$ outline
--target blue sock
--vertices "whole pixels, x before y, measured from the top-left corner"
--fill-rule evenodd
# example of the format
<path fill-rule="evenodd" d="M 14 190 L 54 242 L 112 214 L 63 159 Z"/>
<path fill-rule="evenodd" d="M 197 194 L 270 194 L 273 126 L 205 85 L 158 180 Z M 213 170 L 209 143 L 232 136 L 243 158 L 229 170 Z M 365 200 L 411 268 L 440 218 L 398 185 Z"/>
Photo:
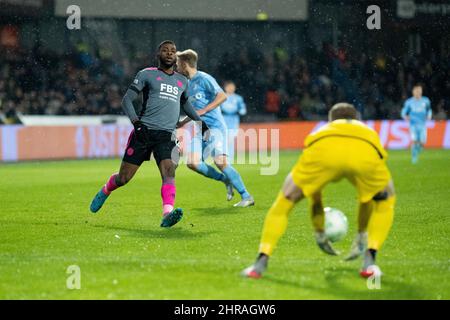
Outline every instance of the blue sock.
<path fill-rule="evenodd" d="M 418 154 L 422 152 L 423 151 L 423 147 L 422 144 L 418 144 Z"/>
<path fill-rule="evenodd" d="M 226 179 L 225 175 L 219 172 L 209 165 L 204 162 L 201 162 L 197 167 L 197 171 L 203 175 L 209 178 L 220 181 L 224 182 Z"/>
<path fill-rule="evenodd" d="M 416 163 L 418 159 L 418 155 L 420 151 L 420 145 L 416 144 L 413 144 L 412 149 L 412 162 L 415 163 Z"/>
<path fill-rule="evenodd" d="M 224 170 L 223 172 L 225 175 L 231 182 L 233 186 L 240 194 L 243 199 L 249 198 L 250 196 L 246 189 L 242 179 L 239 173 L 230 165 L 228 165 Z"/>

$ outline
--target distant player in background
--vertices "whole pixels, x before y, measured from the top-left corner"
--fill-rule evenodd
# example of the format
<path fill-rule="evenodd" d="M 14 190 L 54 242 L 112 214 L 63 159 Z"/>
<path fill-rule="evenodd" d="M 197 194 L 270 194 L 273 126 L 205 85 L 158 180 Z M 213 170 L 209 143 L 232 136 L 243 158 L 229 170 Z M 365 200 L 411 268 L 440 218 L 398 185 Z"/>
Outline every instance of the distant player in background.
<path fill-rule="evenodd" d="M 296 203 L 305 198 L 310 199 L 310 214 L 315 231 L 316 242 L 320 249 L 329 255 L 337 255 L 325 233 L 325 216 L 321 193 L 327 184 L 345 178 L 355 186 L 358 192 L 359 209 L 358 220 L 358 233 L 346 260 L 352 260 L 365 253 L 363 266 L 359 273 L 363 277 L 369 277 L 375 273 L 381 274 L 375 263 L 376 255 L 387 237 L 393 222 L 395 198 L 395 194 L 391 175 L 386 165 L 387 153 L 384 149 L 376 132 L 357 120 L 358 114 L 354 106 L 346 103 L 339 103 L 332 107 L 329 113 L 329 123 L 307 137 L 305 141 L 305 148 L 297 163 L 287 177 L 284 184 L 275 201 L 267 214 L 264 225 L 257 260 L 253 265 L 243 271 L 244 276 L 252 278 L 260 278 L 267 267 L 269 258 L 272 254 L 279 240 L 286 230 L 289 215 Z"/>
<path fill-rule="evenodd" d="M 247 114 L 246 104 L 245 103 L 243 97 L 235 93 L 236 89 L 234 82 L 230 81 L 226 81 L 224 84 L 224 89 L 227 96 L 227 100 L 221 104 L 221 110 L 226 124 L 228 129 L 228 154 L 230 159 L 234 160 L 235 142 L 237 136 L 240 124 L 240 117 L 241 117 Z"/>
<path fill-rule="evenodd" d="M 242 198 L 240 202 L 233 205 L 236 207 L 246 207 L 254 205 L 254 199 L 247 190 L 240 175 L 232 165 L 228 162 L 227 141 L 227 128 L 219 106 L 227 99 L 226 95 L 212 76 L 204 72 L 197 70 L 198 54 L 194 51 L 189 49 L 182 52 L 178 52 L 177 70 L 186 76 L 190 79 L 188 87 L 188 96 L 192 99 L 192 103 L 198 114 L 206 123 L 210 129 L 211 134 L 208 141 L 202 141 L 194 137 L 191 141 L 191 145 L 187 147 L 188 159 L 188 167 L 192 170 L 197 172 L 211 179 L 223 182 L 227 188 L 227 200 L 230 201 L 233 196 L 233 187 L 238 191 Z M 203 161 L 210 155 L 213 157 L 215 165 L 220 169 L 221 173 Z"/>
<path fill-rule="evenodd" d="M 134 129 L 130 135 L 119 173 L 113 174 L 93 199 L 89 209 L 94 213 L 98 212 L 112 192 L 128 183 L 133 177 L 143 162 L 148 161 L 153 153 L 161 175 L 162 181 L 161 194 L 163 206 L 163 218 L 160 227 L 170 227 L 178 222 L 182 217 L 183 213 L 181 208 L 174 209 L 175 195 L 176 191 L 175 182 L 175 172 L 178 162 L 179 152 L 176 142 L 175 130 L 180 117 L 180 105 L 190 118 L 197 121 L 202 121 L 187 98 L 186 92 L 188 81 L 186 77 L 174 71 L 174 66 L 176 62 L 176 47 L 174 41 L 166 40 L 159 45 L 158 55 L 159 67 L 155 67 L 143 69 L 136 75 L 135 79 L 128 89 L 122 101 L 122 108 L 132 122 Z M 139 97 L 141 92 L 143 94 L 142 105 L 138 115 L 132 103 Z M 208 129 L 203 123 L 203 130 Z"/>
<path fill-rule="evenodd" d="M 432 116 L 431 102 L 430 102 L 429 98 L 422 96 L 423 89 L 421 85 L 417 84 L 412 89 L 413 96 L 405 101 L 401 114 L 402 118 L 409 122 L 409 126 L 412 143 L 411 147 L 412 159 L 413 164 L 417 163 L 419 155 L 426 143 L 427 139 L 427 129 L 426 124 L 427 120 L 431 120 Z"/>

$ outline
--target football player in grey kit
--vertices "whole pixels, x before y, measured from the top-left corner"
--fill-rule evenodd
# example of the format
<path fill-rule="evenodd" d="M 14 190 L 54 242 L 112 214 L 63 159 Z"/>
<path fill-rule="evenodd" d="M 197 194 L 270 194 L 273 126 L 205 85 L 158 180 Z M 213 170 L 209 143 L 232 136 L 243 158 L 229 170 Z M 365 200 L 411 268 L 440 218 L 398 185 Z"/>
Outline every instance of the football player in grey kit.
<path fill-rule="evenodd" d="M 159 45 L 157 57 L 160 65 L 156 68 L 147 68 L 140 71 L 128 89 L 122 101 L 122 107 L 134 126 L 134 130 L 131 132 L 119 172 L 112 175 L 107 182 L 95 196 L 90 206 L 90 210 L 94 213 L 98 212 L 111 193 L 118 188 L 123 186 L 131 180 L 143 162 L 148 161 L 153 153 L 162 177 L 161 195 L 163 206 L 163 215 L 161 227 L 170 227 L 180 221 L 183 214 L 182 209 L 174 207 L 176 190 L 175 185 L 175 173 L 179 156 L 179 150 L 176 143 L 176 129 L 179 119 L 181 106 L 188 117 L 196 121 L 202 121 L 187 98 L 186 91 L 188 81 L 186 77 L 174 71 L 176 60 L 176 46 L 173 41 L 167 40 Z M 142 106 L 138 114 L 132 104 L 139 96 L 142 92 Z M 202 122 L 202 133 L 208 129 L 206 124 Z"/>

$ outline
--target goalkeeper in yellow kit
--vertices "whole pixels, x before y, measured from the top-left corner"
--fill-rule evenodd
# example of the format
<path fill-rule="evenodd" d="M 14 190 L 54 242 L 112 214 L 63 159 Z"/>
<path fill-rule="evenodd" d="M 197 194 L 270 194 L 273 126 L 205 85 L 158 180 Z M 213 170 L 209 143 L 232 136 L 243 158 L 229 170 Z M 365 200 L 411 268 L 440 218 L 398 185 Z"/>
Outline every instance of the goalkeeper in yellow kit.
<path fill-rule="evenodd" d="M 345 103 L 339 103 L 332 107 L 329 113 L 329 123 L 307 137 L 305 141 L 305 148 L 297 163 L 287 177 L 280 193 L 266 216 L 261 239 L 258 258 L 254 264 L 243 271 L 243 275 L 253 278 L 259 278 L 267 268 L 269 258 L 287 227 L 289 215 L 296 203 L 306 197 L 310 199 L 310 213 L 315 232 L 316 241 L 321 250 L 330 255 L 337 255 L 324 231 L 324 207 L 322 201 L 322 191 L 329 182 L 335 182 L 345 178 L 351 182 L 357 190 L 359 203 L 358 222 L 358 233 L 346 260 L 352 260 L 364 254 L 364 262 L 360 274 L 364 277 L 368 277 L 379 269 L 375 263 L 376 255 L 387 237 L 393 221 L 395 196 L 391 175 L 386 165 L 387 154 L 382 145 L 376 132 L 358 120 L 358 113 L 352 105 Z"/>

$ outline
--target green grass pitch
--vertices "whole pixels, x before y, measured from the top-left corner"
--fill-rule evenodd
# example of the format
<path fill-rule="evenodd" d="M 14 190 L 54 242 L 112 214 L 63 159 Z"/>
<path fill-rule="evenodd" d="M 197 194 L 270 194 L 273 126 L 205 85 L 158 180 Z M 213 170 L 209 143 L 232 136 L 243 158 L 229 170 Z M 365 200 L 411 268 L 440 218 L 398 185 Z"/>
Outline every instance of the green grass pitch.
<path fill-rule="evenodd" d="M 279 175 L 261 177 L 258 165 L 241 165 L 237 166 L 257 202 L 254 208 L 236 209 L 226 202 L 224 186 L 194 173 L 182 165 L 177 172 L 177 205 L 185 209 L 185 218 L 172 229 L 160 229 L 160 178 L 154 162 L 146 163 L 129 185 L 115 192 L 96 216 L 88 211 L 91 199 L 112 172 L 117 170 L 120 160 L 67 161 L 0 165 L 0 299 L 338 299 L 450 299 L 450 293 L 450 214 L 450 151 L 425 150 L 417 166 L 410 165 L 409 151 L 390 152 L 389 165 L 394 176 L 398 198 L 393 229 L 377 260 L 384 273 L 380 289 L 369 290 L 358 274 L 361 261 L 343 262 L 340 257 L 328 257 L 316 247 L 305 201 L 296 207 L 291 217 L 287 232 L 271 260 L 266 277 L 259 280 L 242 279 L 239 272 L 253 262 L 256 255 L 264 217 L 286 175 L 297 159 L 298 152 L 282 152 Z M 335 246 L 345 252 L 349 248 L 355 229 L 356 194 L 349 182 L 329 185 L 325 193 L 325 204 L 343 210 L 350 219 L 350 234 Z M 66 288 L 67 267 L 77 264 L 81 270 L 81 290 L 70 290 Z"/>

